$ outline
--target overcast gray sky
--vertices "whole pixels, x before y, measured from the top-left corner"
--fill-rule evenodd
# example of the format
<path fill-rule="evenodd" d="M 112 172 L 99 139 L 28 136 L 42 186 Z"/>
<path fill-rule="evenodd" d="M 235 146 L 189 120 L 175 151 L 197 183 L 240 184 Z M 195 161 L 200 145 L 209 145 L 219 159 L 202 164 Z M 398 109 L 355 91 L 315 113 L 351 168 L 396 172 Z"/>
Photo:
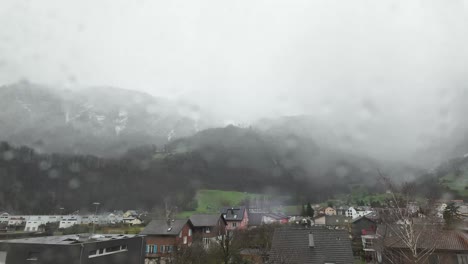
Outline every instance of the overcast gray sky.
<path fill-rule="evenodd" d="M 355 0 L 351 1 L 325 0 L 282 1 L 276 0 L 245 0 L 231 1 L 209 0 L 160 1 L 94 0 L 67 1 L 61 0 L 1 0 L 0 5 L 0 84 L 7 84 L 25 78 L 33 82 L 63 86 L 76 85 L 110 85 L 147 92 L 156 96 L 179 98 L 192 101 L 228 120 L 247 122 L 266 116 L 309 114 L 325 120 L 348 123 L 380 124 L 377 130 L 386 130 L 390 127 L 398 127 L 396 137 L 405 134 L 408 142 L 420 136 L 422 127 L 438 128 L 440 122 L 438 114 L 457 96 L 455 89 L 462 89 L 466 83 L 468 54 L 468 0 L 415 0 L 395 1 Z"/>

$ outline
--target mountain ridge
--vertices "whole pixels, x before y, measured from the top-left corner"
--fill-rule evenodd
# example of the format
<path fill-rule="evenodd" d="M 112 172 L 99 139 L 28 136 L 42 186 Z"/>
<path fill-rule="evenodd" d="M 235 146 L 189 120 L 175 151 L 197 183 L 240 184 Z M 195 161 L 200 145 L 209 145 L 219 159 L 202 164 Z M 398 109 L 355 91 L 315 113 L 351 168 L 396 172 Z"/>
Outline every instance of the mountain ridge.
<path fill-rule="evenodd" d="M 140 145 L 150 144 L 163 145 L 175 138 L 190 135 L 208 126 L 208 122 L 200 111 L 199 107 L 189 104 L 181 105 L 143 93 L 122 89 L 106 87 L 92 87 L 78 90 L 54 88 L 47 87 L 26 82 L 20 82 L 0 87 L 0 104 L 4 106 L 4 110 L 0 115 L 0 139 L 17 144 L 32 146 L 39 151 L 90 154 L 101 156 L 116 156 L 124 153 L 130 148 Z"/>

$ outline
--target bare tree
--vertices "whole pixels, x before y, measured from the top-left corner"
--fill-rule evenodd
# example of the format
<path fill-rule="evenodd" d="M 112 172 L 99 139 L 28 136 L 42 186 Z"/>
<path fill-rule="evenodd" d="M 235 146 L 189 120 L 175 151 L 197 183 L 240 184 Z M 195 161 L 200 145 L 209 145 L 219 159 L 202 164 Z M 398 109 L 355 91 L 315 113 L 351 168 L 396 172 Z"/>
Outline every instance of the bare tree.
<path fill-rule="evenodd" d="M 220 253 L 220 256 L 223 263 L 226 264 L 230 263 L 233 258 L 238 256 L 240 252 L 240 248 L 237 242 L 238 241 L 234 239 L 236 235 L 234 231 L 226 231 L 228 232 L 221 233 L 217 238 L 217 247 Z"/>
<path fill-rule="evenodd" d="M 425 216 L 411 209 L 415 202 L 414 192 L 415 193 L 414 185 L 406 182 L 399 186 L 392 183 L 390 179 L 386 177 L 379 171 L 379 175 L 387 190 L 389 197 L 386 201 L 386 207 L 378 211 L 382 224 L 378 233 L 379 239 L 376 245 L 377 249 L 385 258 L 385 260 L 391 263 L 420 263 L 426 261 L 433 253 L 436 248 L 436 241 L 433 237 L 440 229 L 438 222 L 434 218 L 433 214 L 427 211 Z"/>
<path fill-rule="evenodd" d="M 186 247 L 181 247 L 174 251 L 171 257 L 171 263 L 176 264 L 206 264 L 214 261 L 215 259 L 206 251 L 202 242 L 197 240 L 189 247 L 185 246 Z"/>

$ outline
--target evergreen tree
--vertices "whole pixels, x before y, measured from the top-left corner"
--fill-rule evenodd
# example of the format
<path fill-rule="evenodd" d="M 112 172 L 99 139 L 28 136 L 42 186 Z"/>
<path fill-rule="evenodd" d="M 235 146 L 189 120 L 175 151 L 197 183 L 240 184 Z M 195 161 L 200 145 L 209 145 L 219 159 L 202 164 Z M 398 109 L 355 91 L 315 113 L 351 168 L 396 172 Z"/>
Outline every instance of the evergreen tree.
<path fill-rule="evenodd" d="M 310 201 L 307 205 L 306 211 L 306 215 L 310 217 L 313 217 L 314 215 L 314 211 L 310 203 Z"/>
<path fill-rule="evenodd" d="M 459 206 L 456 206 L 455 203 L 452 202 L 448 204 L 443 213 L 443 217 L 447 225 L 447 226 L 451 227 L 459 222 L 460 218 L 460 216 L 458 212 Z"/>

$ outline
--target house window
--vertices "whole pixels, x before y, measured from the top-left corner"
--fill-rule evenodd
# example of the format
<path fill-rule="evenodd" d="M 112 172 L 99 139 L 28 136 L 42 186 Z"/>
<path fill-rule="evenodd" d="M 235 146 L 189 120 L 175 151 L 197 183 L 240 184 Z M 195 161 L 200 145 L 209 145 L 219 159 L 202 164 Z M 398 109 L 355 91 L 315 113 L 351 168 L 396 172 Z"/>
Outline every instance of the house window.
<path fill-rule="evenodd" d="M 192 236 L 192 229 L 189 229 L 188 237 L 189 235 L 189 237 Z"/>
<path fill-rule="evenodd" d="M 147 245 L 147 253 L 149 254 L 153 254 L 157 253 L 158 249 L 158 246 L 156 245 Z M 126 246 L 125 244 L 125 249 L 123 250 L 126 250 Z"/>
<path fill-rule="evenodd" d="M 183 244 L 187 244 L 187 236 L 184 236 L 183 239 Z"/>
<path fill-rule="evenodd" d="M 211 232 L 210 227 L 206 227 L 205 229 L 205 233 L 210 233 Z"/>
<path fill-rule="evenodd" d="M 119 246 L 115 246 L 106 248 L 97 249 L 89 251 L 88 257 L 90 258 L 101 257 L 107 255 L 123 252 L 127 251 L 127 245 L 117 245 Z M 145 249 L 146 254 L 151 253 L 151 245 L 146 245 L 146 251 Z"/>
<path fill-rule="evenodd" d="M 232 227 L 237 227 L 237 223 L 232 223 Z"/>
<path fill-rule="evenodd" d="M 457 255 L 458 263 L 459 264 L 468 264 L 468 255 L 464 254 L 464 255 L 459 254 L 461 255 Z"/>
<path fill-rule="evenodd" d="M 161 246 L 162 253 L 163 252 L 169 252 L 169 253 L 173 251 L 173 246 Z"/>
<path fill-rule="evenodd" d="M 115 252 L 115 251 L 119 251 L 121 250 L 120 246 L 115 246 L 107 248 L 106 249 L 106 253 Z"/>
<path fill-rule="evenodd" d="M 372 249 L 372 246 L 373 244 L 371 239 L 365 239 L 364 244 L 364 248 L 367 249 Z"/>
<path fill-rule="evenodd" d="M 179 236 L 179 238 L 182 238 L 182 231 L 180 231 Z"/>
<path fill-rule="evenodd" d="M 203 238 L 203 244 L 207 246 L 210 245 L 211 240 L 208 238 Z"/>

